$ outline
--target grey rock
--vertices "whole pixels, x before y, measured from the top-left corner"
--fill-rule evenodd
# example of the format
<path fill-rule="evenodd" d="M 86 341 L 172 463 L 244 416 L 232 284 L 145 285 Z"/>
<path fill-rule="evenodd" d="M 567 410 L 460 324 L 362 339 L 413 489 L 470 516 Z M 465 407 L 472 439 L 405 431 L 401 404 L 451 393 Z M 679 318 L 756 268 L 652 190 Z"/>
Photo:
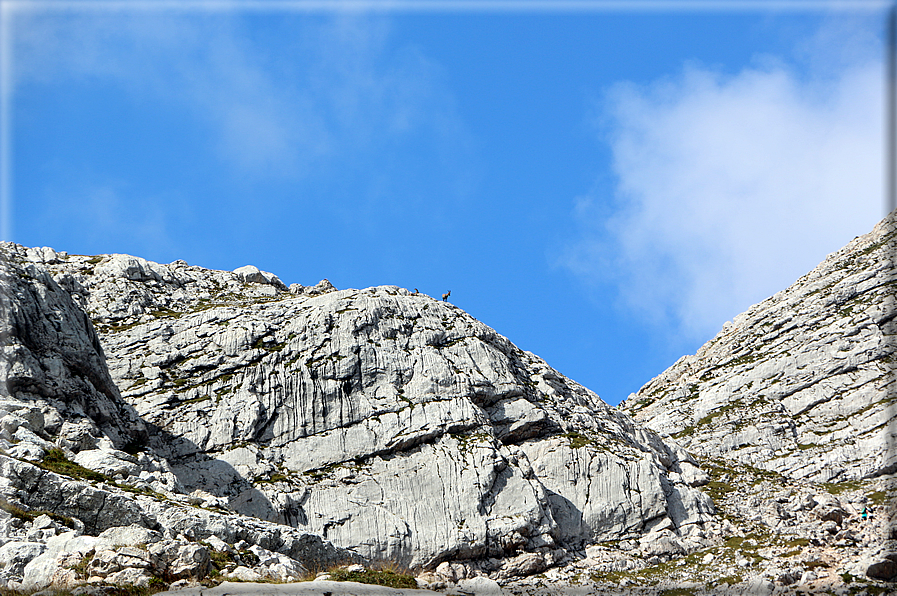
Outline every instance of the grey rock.
<path fill-rule="evenodd" d="M 264 580 L 265 576 L 258 572 L 250 568 L 243 566 L 238 566 L 233 570 L 224 574 L 223 577 L 229 580 L 244 582 L 260 582 Z"/>
<path fill-rule="evenodd" d="M 45 552 L 31 560 L 24 568 L 22 585 L 28 589 L 38 589 L 52 585 L 62 587 L 70 586 L 77 582 L 79 578 L 71 568 L 78 563 L 87 555 L 93 551 L 96 541 L 94 537 L 76 535 L 76 532 L 68 532 L 51 538 L 46 543 L 46 548 Z"/>
<path fill-rule="evenodd" d="M 329 282 L 288 290 L 276 277 L 248 266 L 234 272 L 212 271 L 178 262 L 163 265 L 124 255 L 46 259 L 27 265 L 63 282 L 97 327 L 112 378 L 127 402 L 153 431 L 144 444 L 164 465 L 109 460 L 110 447 L 89 441 L 100 434 L 88 425 L 77 431 L 63 423 L 60 441 L 89 467 L 134 479 L 159 491 L 192 493 L 185 502 L 295 527 L 296 537 L 317 535 L 366 559 L 385 559 L 420 568 L 441 560 L 492 557 L 548 562 L 542 552 L 639 535 L 663 524 L 676 533 L 714 519 L 714 505 L 696 487 L 707 481 L 687 452 L 649 431 L 453 305 L 395 287 L 336 291 Z M 170 536 L 248 535 L 245 521 L 226 530 L 207 516 L 185 515 L 152 504 L 141 505 L 143 518 L 122 521 L 166 529 Z M 250 542 L 295 559 L 294 548 L 255 536 Z M 28 249 L 4 244 L 13 258 L 29 263 Z"/>
<path fill-rule="evenodd" d="M 0 573 L 7 578 L 17 578 L 21 579 L 21 575 L 26 565 L 32 560 L 43 553 L 46 549 L 45 544 L 32 542 L 10 541 L 0 547 Z"/>
<path fill-rule="evenodd" d="M 105 577 L 105 582 L 112 585 L 131 586 L 142 588 L 150 586 L 151 580 L 155 577 L 151 571 L 141 568 L 128 567 Z"/>
<path fill-rule="evenodd" d="M 86 569 L 93 576 L 105 577 L 126 568 L 150 569 L 153 565 L 149 552 L 135 547 L 123 547 L 115 550 L 107 549 L 97 549 Z"/>
<path fill-rule="evenodd" d="M 145 436 L 145 428 L 141 420 L 121 398 L 118 389 L 109 374 L 100 342 L 87 315 L 74 303 L 69 293 L 62 289 L 42 267 L 26 262 L 14 244 L 4 243 L 0 246 L 0 326 L 5 336 L 0 358 L 0 396 L 33 403 L 34 399 L 48 400 L 58 409 L 64 409 L 73 418 L 80 416 L 99 424 L 104 432 L 116 442 L 123 445 Z M 37 424 L 33 430 L 41 430 Z"/>
<path fill-rule="evenodd" d="M 97 551 L 108 549 L 115 549 L 122 546 L 129 546 L 148 545 L 159 541 L 164 537 L 161 533 L 144 527 L 139 525 L 132 525 L 126 526 L 122 525 L 109 528 L 98 535 L 95 545 Z"/>
<path fill-rule="evenodd" d="M 74 458 L 75 463 L 90 469 L 110 476 L 121 475 L 126 476 L 140 474 L 141 468 L 137 462 L 137 458 L 119 450 L 109 449 L 90 449 L 78 452 Z"/>
<path fill-rule="evenodd" d="M 887 581 L 892 581 L 897 579 L 897 552 L 884 552 L 871 556 L 861 563 L 865 570 L 865 575 L 870 578 Z"/>
<path fill-rule="evenodd" d="M 458 582 L 454 590 L 451 590 L 446 593 L 457 593 L 466 595 L 501 596 L 502 592 L 500 585 L 495 581 L 484 576 L 472 577 L 474 578 L 463 579 Z"/>
<path fill-rule="evenodd" d="M 762 577 L 755 577 L 748 582 L 747 593 L 753 596 L 768 596 L 773 593 L 775 586 L 770 580 L 761 576 Z"/>
<path fill-rule="evenodd" d="M 792 477 L 828 482 L 872 477 L 897 471 L 894 424 L 895 412 L 889 381 L 897 348 L 894 341 L 895 272 L 892 258 L 897 248 L 897 216 L 891 214 L 866 235 L 856 238 L 790 287 L 738 315 L 694 355 L 684 357 L 625 401 L 622 409 L 658 432 L 668 433 L 694 455 L 735 461 Z"/>
<path fill-rule="evenodd" d="M 185 579 L 189 578 L 200 579 L 206 576 L 211 568 L 211 559 L 207 548 L 199 544 L 174 540 L 163 540 L 152 544 L 147 547 L 148 552 L 151 557 L 153 567 L 169 577 L 177 579 Z"/>
<path fill-rule="evenodd" d="M 233 271 L 242 281 L 249 283 L 269 284 L 282 289 L 286 289 L 286 287 L 276 275 L 270 273 L 261 271 L 257 268 L 251 265 L 246 265 Z"/>

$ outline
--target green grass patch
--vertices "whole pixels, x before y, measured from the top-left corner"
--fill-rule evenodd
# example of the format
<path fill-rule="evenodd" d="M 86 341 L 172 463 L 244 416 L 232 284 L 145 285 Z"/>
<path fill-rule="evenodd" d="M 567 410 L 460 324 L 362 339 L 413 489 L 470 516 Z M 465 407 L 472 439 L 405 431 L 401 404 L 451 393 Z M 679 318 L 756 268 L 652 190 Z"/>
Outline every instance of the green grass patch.
<path fill-rule="evenodd" d="M 395 588 L 418 588 L 417 583 L 413 575 L 388 569 L 377 570 L 349 571 L 345 568 L 339 568 L 330 572 L 331 579 L 335 581 L 344 581 L 385 586 Z"/>
<path fill-rule="evenodd" d="M 679 439 L 687 437 L 694 435 L 695 430 L 695 426 L 689 426 L 671 436 L 675 439 Z"/>
<path fill-rule="evenodd" d="M 718 481 L 710 481 L 705 486 L 711 497 L 715 501 L 724 497 L 726 494 L 735 490 L 730 484 Z"/>
<path fill-rule="evenodd" d="M 261 477 L 256 478 L 252 481 L 257 484 L 266 484 L 280 482 L 284 482 L 289 480 L 288 476 L 284 474 L 279 472 L 274 472 L 269 478 Z"/>
<path fill-rule="evenodd" d="M 885 491 L 880 490 L 871 493 L 866 497 L 875 505 L 880 506 L 884 504 L 887 495 L 886 495 Z"/>
<path fill-rule="evenodd" d="M 278 352 L 282 350 L 286 345 L 286 343 L 276 343 L 273 341 L 264 341 L 264 338 L 261 337 L 256 340 L 252 346 L 253 349 L 262 349 L 268 351 L 269 353 Z"/>
<path fill-rule="evenodd" d="M 161 307 L 149 313 L 152 316 L 156 318 L 177 318 L 181 317 L 183 313 L 176 311 L 166 307 Z"/>
<path fill-rule="evenodd" d="M 103 474 L 83 467 L 67 459 L 61 449 L 50 449 L 44 456 L 41 462 L 36 463 L 39 467 L 58 474 L 69 476 L 73 478 L 92 481 L 107 482 L 111 480 L 109 477 Z"/>
<path fill-rule="evenodd" d="M 89 575 L 88 567 L 94 556 L 94 552 L 90 552 L 82 557 L 80 561 L 76 564 L 70 568 L 75 571 L 80 579 L 87 579 Z"/>
<path fill-rule="evenodd" d="M 209 395 L 205 395 L 190 399 L 181 401 L 180 405 L 197 403 L 210 400 L 213 398 Z"/>
<path fill-rule="evenodd" d="M 10 503 L 4 499 L 0 498 L 0 509 L 8 513 L 14 517 L 21 520 L 31 522 L 42 515 L 46 515 L 55 521 L 73 529 L 77 526 L 73 519 L 53 512 L 42 510 L 25 510 L 17 506 Z"/>
<path fill-rule="evenodd" d="M 838 495 L 849 490 L 857 490 L 862 488 L 862 482 L 858 481 L 845 481 L 838 483 L 822 483 L 822 485 L 826 491 L 833 495 Z"/>
<path fill-rule="evenodd" d="M 593 440 L 586 436 L 574 431 L 564 434 L 563 436 L 568 439 L 570 448 L 577 449 L 593 444 Z"/>
<path fill-rule="evenodd" d="M 810 542 L 808 538 L 794 538 L 796 539 L 789 540 L 784 543 L 788 546 L 803 547 L 809 546 Z"/>
<path fill-rule="evenodd" d="M 709 424 L 716 418 L 736 408 L 744 407 L 744 403 L 740 400 L 735 400 L 717 409 L 712 411 L 697 422 L 696 426 L 701 426 Z"/>
<path fill-rule="evenodd" d="M 134 321 L 136 322 L 126 323 L 114 324 L 106 326 L 99 326 L 99 332 L 109 332 L 116 333 L 128 330 L 139 325 L 141 323 L 138 321 Z"/>

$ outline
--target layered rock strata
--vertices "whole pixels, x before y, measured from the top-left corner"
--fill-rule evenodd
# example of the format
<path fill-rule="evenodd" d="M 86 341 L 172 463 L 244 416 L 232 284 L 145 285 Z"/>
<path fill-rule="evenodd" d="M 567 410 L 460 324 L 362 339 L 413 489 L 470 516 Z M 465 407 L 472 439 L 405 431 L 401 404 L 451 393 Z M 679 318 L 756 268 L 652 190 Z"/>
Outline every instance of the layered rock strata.
<path fill-rule="evenodd" d="M 183 504 L 220 510 L 230 524 L 283 528 L 280 536 L 320 536 L 350 555 L 430 569 L 445 561 L 468 560 L 481 572 L 504 577 L 538 572 L 597 541 L 670 533 L 689 551 L 711 542 L 703 529 L 714 520 L 712 501 L 698 488 L 707 478 L 685 451 L 643 427 L 453 305 L 395 287 L 337 291 L 325 281 L 313 287 L 285 286 L 277 277 L 248 266 L 233 272 L 211 271 L 180 262 L 162 265 L 123 255 L 87 257 L 4 244 L 9 270 L 33 269 L 40 282 L 84 309 L 96 327 L 116 392 L 109 398 L 139 421 L 116 420 L 118 435 L 101 429 L 99 415 L 86 443 L 64 442 L 51 427 L 29 444 L 34 462 L 58 446 L 76 463 L 107 475 L 116 486 L 78 488 L 119 493 L 117 485 L 148 493 L 130 500 L 136 509 L 118 514 L 123 522 L 199 539 L 210 535 L 208 516 L 180 515 L 178 524 L 163 520 L 172 507 L 153 493 Z M 80 517 L 80 512 L 25 499 L 26 462 L 10 457 L 10 482 L 4 492 L 25 505 Z M 294 557 L 301 554 L 275 541 L 259 545 Z M 84 530 L 92 535 L 109 527 L 93 521 Z M 25 396 L 21 402 L 44 409 L 44 400 Z M 252 543 L 249 531 L 228 534 Z M 82 312 L 78 325 L 93 333 Z M 149 432 L 127 435 L 144 426 Z"/>
<path fill-rule="evenodd" d="M 227 541 L 270 551 L 277 561 L 261 571 L 273 577 L 299 577 L 304 570 L 299 560 L 316 567 L 357 559 L 355 554 L 335 547 L 315 534 L 212 507 L 201 508 L 202 499 L 184 493 L 165 459 L 142 447 L 157 430 L 124 401 L 110 375 L 100 341 L 89 318 L 43 268 L 5 249 L 0 262 L 0 330 L 3 340 L 0 361 L 0 588 L 28 589 L 110 576 L 112 583 L 145 585 L 151 577 L 198 578 L 208 572 L 209 548 L 190 545 L 197 540 Z M 79 564 L 88 557 L 101 556 L 96 537 L 126 526 L 150 532 L 165 544 L 165 550 L 152 556 L 143 539 L 137 552 L 123 553 L 107 544 L 104 552 L 118 563 L 88 569 Z"/>
<path fill-rule="evenodd" d="M 897 433 L 895 364 L 897 335 L 894 258 L 897 253 L 897 218 L 893 213 L 866 235 L 858 237 L 789 287 L 738 316 L 694 355 L 684 357 L 621 404 L 621 409 L 657 432 L 668 434 L 697 457 L 716 457 L 782 473 L 789 477 L 831 482 L 869 478 L 897 471 Z"/>

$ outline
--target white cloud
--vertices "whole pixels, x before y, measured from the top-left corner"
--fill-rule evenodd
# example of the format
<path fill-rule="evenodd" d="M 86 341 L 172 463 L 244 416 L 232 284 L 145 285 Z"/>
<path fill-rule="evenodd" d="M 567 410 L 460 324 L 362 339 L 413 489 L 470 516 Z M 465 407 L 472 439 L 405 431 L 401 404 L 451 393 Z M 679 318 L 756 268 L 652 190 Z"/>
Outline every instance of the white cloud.
<path fill-rule="evenodd" d="M 440 80 L 438 69 L 412 48 L 392 48 L 389 43 L 389 21 L 382 17 L 341 15 L 312 19 L 289 15 L 261 24 L 253 18 L 227 12 L 204 14 L 157 13 L 111 9 L 103 13 L 42 10 L 22 11 L 15 16 L 17 87 L 32 85 L 50 86 L 70 80 L 110 83 L 130 91 L 136 102 L 158 102 L 186 114 L 191 121 L 204 122 L 211 132 L 211 145 L 221 159 L 249 174 L 299 177 L 318 171 L 322 163 L 421 130 L 435 132 L 435 138 L 445 138 L 444 119 L 457 120 Z"/>
<path fill-rule="evenodd" d="M 818 60 L 825 40 L 832 38 L 830 27 L 803 45 L 802 51 L 815 59 L 806 72 L 765 56 L 732 77 L 692 63 L 680 75 L 645 87 L 623 82 L 609 91 L 603 116 L 613 154 L 613 166 L 617 179 L 613 214 L 597 213 L 606 207 L 596 195 L 579 198 L 576 211 L 584 232 L 567 254 L 566 265 L 584 279 L 594 283 L 616 282 L 626 306 L 693 339 L 705 339 L 717 332 L 724 321 L 787 286 L 856 235 L 867 232 L 883 214 L 882 64 L 866 45 L 841 43 L 849 60 Z"/>
<path fill-rule="evenodd" d="M 166 213 L 160 206 L 172 198 L 140 194 L 123 181 L 100 186 L 87 186 L 67 185 L 63 188 L 54 188 L 49 191 L 37 215 L 44 227 L 61 230 L 60 239 L 71 243 L 77 250 L 90 254 L 109 252 L 124 252 L 162 261 L 173 260 L 177 245 L 178 228 L 183 229 L 184 223 L 170 213 Z"/>

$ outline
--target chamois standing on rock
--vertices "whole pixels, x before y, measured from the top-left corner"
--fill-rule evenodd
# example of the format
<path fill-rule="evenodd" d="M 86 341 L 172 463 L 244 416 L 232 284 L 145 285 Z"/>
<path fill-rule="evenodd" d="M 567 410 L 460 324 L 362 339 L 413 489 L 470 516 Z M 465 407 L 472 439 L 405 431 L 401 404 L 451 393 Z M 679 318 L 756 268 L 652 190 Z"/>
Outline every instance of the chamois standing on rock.
<path fill-rule="evenodd" d="M 442 301 L 447 301 L 447 300 L 451 294 L 451 290 L 447 291 L 449 292 L 443 294 L 442 297 Z"/>

